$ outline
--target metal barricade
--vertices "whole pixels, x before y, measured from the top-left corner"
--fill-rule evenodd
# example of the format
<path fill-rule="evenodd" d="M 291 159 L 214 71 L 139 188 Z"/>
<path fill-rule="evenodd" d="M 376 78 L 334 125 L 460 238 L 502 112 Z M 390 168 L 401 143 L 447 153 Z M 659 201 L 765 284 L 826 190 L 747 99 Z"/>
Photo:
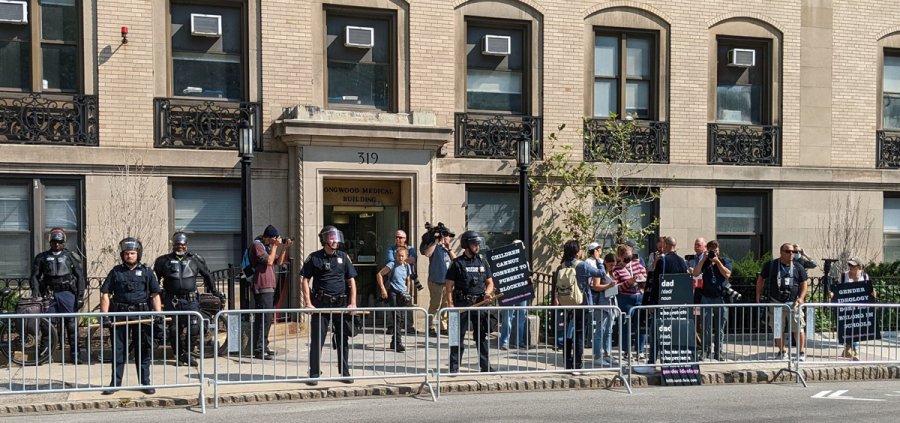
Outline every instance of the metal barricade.
<path fill-rule="evenodd" d="M 798 364 L 803 367 L 827 364 L 900 364 L 900 304 L 818 303 L 802 304 L 801 309 L 805 316 L 805 325 L 802 329 L 806 339 L 806 360 Z"/>
<path fill-rule="evenodd" d="M 652 373 L 659 366 L 663 371 L 663 377 L 671 369 L 705 365 L 731 366 L 752 363 L 783 363 L 775 378 L 786 372 L 793 374 L 805 387 L 807 383 L 796 367 L 799 354 L 795 354 L 792 339 L 798 336 L 797 316 L 790 304 L 771 303 L 767 304 L 706 304 L 635 306 L 629 309 L 627 321 L 623 323 L 623 356 L 627 362 L 629 380 L 633 373 Z M 693 376 L 700 377 L 696 370 Z"/>
<path fill-rule="evenodd" d="M 447 318 L 449 323 L 448 335 L 442 335 L 437 338 L 436 377 L 439 397 L 441 378 L 482 373 L 492 374 L 583 373 L 602 371 L 615 372 L 615 379 L 620 379 L 630 394 L 632 386 L 624 376 L 621 354 L 610 347 L 614 338 L 621 344 L 622 330 L 619 307 L 610 306 L 521 306 L 499 307 L 458 307 L 441 309 L 436 318 Z M 472 332 L 471 340 L 465 340 L 468 331 Z M 593 348 L 584 348 L 585 343 L 591 343 Z"/>
<path fill-rule="evenodd" d="M 7 360 L 0 373 L 6 373 L 6 381 L 0 385 L 0 395 L 87 391 L 107 391 L 111 394 L 121 390 L 140 390 L 193 387 L 199 388 L 198 401 L 205 414 L 205 342 L 201 342 L 203 328 L 209 327 L 199 312 L 188 311 L 155 312 L 149 311 L 138 312 L 90 313 L 0 314 L 0 353 Z M 66 326 L 74 319 L 75 326 L 74 349 Z M 115 387 L 115 368 L 118 361 L 122 367 L 119 383 Z M 176 351 L 183 353 L 188 359 L 181 363 L 176 355 Z M 109 318 L 109 325 L 100 324 L 101 318 Z M 142 365 L 147 366 L 143 381 L 138 371 L 144 372 Z M 195 366 L 191 365 L 192 357 L 200 357 Z"/>
<path fill-rule="evenodd" d="M 312 385 L 332 381 L 351 383 L 355 380 L 421 378 L 420 389 L 427 388 L 434 401 L 436 397 L 429 381 L 429 366 L 430 348 L 427 336 L 430 317 L 425 309 L 416 307 L 377 307 L 373 308 L 343 308 L 256 310 L 224 310 L 216 315 L 216 340 L 224 340 L 224 345 L 215 351 L 215 363 L 213 377 L 215 406 L 218 407 L 219 385 L 303 382 Z M 282 323 L 267 325 L 275 311 L 286 318 Z M 314 348 L 313 336 L 317 337 L 320 344 L 318 349 Z M 227 333 L 220 333 L 221 328 L 227 328 Z"/>

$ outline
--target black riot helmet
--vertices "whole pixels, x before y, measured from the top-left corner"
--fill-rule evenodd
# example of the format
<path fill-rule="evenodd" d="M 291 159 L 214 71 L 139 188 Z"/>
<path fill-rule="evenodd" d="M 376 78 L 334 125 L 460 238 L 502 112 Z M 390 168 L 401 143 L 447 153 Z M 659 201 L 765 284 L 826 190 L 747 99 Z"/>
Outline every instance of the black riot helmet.
<path fill-rule="evenodd" d="M 484 239 L 478 232 L 469 230 L 464 232 L 460 237 L 460 244 L 463 248 L 467 249 L 471 244 L 480 245 L 484 245 Z"/>
<path fill-rule="evenodd" d="M 124 252 L 133 250 L 137 252 L 137 261 L 140 262 L 142 257 L 142 252 L 143 248 L 141 242 L 137 239 L 133 237 L 127 237 L 120 241 L 119 246 L 120 254 L 120 258 L 124 263 Z"/>
<path fill-rule="evenodd" d="M 319 240 L 321 245 L 325 246 L 327 242 L 331 239 L 336 239 L 339 244 L 344 244 L 344 237 L 342 231 L 333 226 L 329 225 L 323 228 L 319 233 Z"/>
<path fill-rule="evenodd" d="M 180 232 L 175 232 L 172 237 L 172 241 L 173 245 L 176 244 L 187 244 L 187 236 L 184 232 L 178 231 Z"/>
<path fill-rule="evenodd" d="M 59 228 L 52 228 L 48 235 L 48 242 L 59 242 L 66 243 L 66 235 L 63 229 Z"/>

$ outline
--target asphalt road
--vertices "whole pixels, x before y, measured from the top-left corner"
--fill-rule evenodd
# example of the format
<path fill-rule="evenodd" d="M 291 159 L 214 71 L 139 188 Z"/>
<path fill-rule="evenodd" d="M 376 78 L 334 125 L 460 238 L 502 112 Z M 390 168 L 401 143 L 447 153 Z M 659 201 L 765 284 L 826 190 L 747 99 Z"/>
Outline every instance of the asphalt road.
<path fill-rule="evenodd" d="M 190 409 L 157 409 L 125 410 L 59 415 L 38 415 L 2 418 L 10 422 L 116 422 L 144 420 L 158 422 L 196 422 L 199 418 L 206 422 L 249 421 L 272 423 L 305 421 L 322 422 L 333 421 L 350 422 L 497 421 L 522 422 L 595 421 L 610 418 L 617 422 L 640 421 L 760 421 L 863 422 L 881 422 L 896 421 L 900 412 L 900 385 L 897 381 L 813 383 L 807 388 L 792 384 L 765 385 L 716 385 L 693 387 L 656 387 L 635 389 L 633 396 L 621 391 L 592 390 L 461 395 L 445 395 L 437 402 L 416 398 L 373 398 L 369 399 L 225 406 L 218 409 L 209 408 L 206 417 Z"/>

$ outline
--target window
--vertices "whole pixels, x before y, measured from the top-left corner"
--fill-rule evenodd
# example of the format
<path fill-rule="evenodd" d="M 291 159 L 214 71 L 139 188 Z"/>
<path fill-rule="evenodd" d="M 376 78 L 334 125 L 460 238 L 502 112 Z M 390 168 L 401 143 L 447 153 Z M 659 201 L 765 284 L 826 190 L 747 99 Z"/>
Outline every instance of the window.
<path fill-rule="evenodd" d="M 469 21 L 467 25 L 466 58 L 466 111 L 475 112 L 480 111 L 522 114 L 526 111 L 525 88 L 528 84 L 526 66 L 526 42 L 527 32 L 523 25 L 507 26 Z M 487 44 L 487 39 L 498 42 L 499 46 L 493 43 Z"/>
<path fill-rule="evenodd" d="M 0 277 L 29 277 L 31 261 L 36 254 L 49 248 L 47 239 L 50 229 L 57 227 L 64 229 L 67 236 L 66 249 L 82 253 L 83 249 L 81 241 L 81 184 L 75 181 L 35 179 L 31 180 L 0 180 Z"/>
<path fill-rule="evenodd" d="M 394 30 L 396 18 L 394 12 L 368 9 L 328 8 L 326 12 L 327 99 L 328 105 L 364 108 L 382 110 L 392 110 L 394 106 L 394 88 L 395 58 L 394 47 L 395 41 Z"/>
<path fill-rule="evenodd" d="M 601 232 L 594 235 L 595 240 L 600 243 L 604 249 L 613 248 L 617 245 L 629 240 L 634 241 L 636 245 L 634 252 L 640 254 L 642 258 L 647 258 L 658 237 L 658 226 L 654 223 L 659 214 L 659 202 L 655 194 L 652 195 L 646 191 L 636 191 L 631 192 L 627 197 L 621 198 L 624 204 L 608 206 L 601 204 L 594 204 L 594 213 L 601 219 L 598 228 Z M 617 222 L 609 222 L 612 220 L 620 220 Z M 621 208 L 625 208 L 624 213 Z M 638 239 L 629 239 L 633 237 Z"/>
<path fill-rule="evenodd" d="M 79 40 L 81 36 L 79 0 L 22 0 L 27 2 L 27 23 L 19 24 L 4 22 L 0 23 L 0 88 L 33 92 L 77 92 L 80 86 L 79 57 Z"/>
<path fill-rule="evenodd" d="M 183 231 L 189 235 L 189 250 L 204 257 L 211 271 L 227 268 L 229 264 L 239 266 L 242 252 L 240 218 L 240 187 L 228 185 L 212 185 L 202 186 L 186 184 L 175 184 L 173 188 L 174 210 L 174 231 Z"/>
<path fill-rule="evenodd" d="M 501 188 L 469 187 L 467 191 L 467 205 L 466 209 L 467 229 L 479 232 L 481 236 L 485 238 L 486 248 L 495 248 L 511 244 L 515 239 L 520 239 L 518 230 L 520 212 L 518 203 L 519 199 L 517 188 Z"/>
<path fill-rule="evenodd" d="M 195 97 L 240 100 L 244 98 L 244 44 L 243 15 L 241 7 L 172 3 L 170 7 L 171 41 L 172 95 L 178 97 Z"/>
<path fill-rule="evenodd" d="M 886 196 L 884 199 L 884 239 L 883 243 L 884 247 L 884 262 L 892 262 L 900 259 L 900 197 L 890 197 Z"/>
<path fill-rule="evenodd" d="M 719 123 L 754 124 L 769 124 L 771 80 L 769 76 L 769 41 L 738 38 L 721 38 L 717 39 L 716 98 L 716 118 Z"/>
<path fill-rule="evenodd" d="M 886 50 L 884 57 L 883 82 L 882 88 L 883 92 L 883 129 L 900 129 L 900 51 L 894 51 Z"/>
<path fill-rule="evenodd" d="M 768 195 L 764 193 L 719 192 L 717 198 L 716 221 L 717 238 L 724 254 L 736 260 L 740 260 L 749 254 L 758 257 L 768 251 L 768 231 L 770 210 L 768 204 Z"/>
<path fill-rule="evenodd" d="M 644 32 L 610 32 L 602 31 L 596 33 L 594 44 L 594 101 L 593 112 L 594 116 L 604 118 L 614 113 L 618 116 L 630 115 L 640 119 L 655 119 L 656 77 L 656 34 Z"/>

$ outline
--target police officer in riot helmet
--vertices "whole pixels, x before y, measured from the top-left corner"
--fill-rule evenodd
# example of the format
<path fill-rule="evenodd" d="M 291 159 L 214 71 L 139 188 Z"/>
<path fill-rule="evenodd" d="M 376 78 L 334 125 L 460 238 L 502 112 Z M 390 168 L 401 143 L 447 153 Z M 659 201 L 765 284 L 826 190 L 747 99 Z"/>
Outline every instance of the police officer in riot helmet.
<path fill-rule="evenodd" d="M 356 286 L 355 279 L 357 273 L 348 255 L 339 248 L 344 241 L 343 233 L 333 226 L 324 226 L 318 236 L 323 248 L 310 254 L 306 259 L 301 271 L 302 281 L 302 290 L 307 308 L 356 308 Z M 325 341 L 325 335 L 330 325 L 332 334 L 332 344 L 336 349 L 339 369 L 344 383 L 351 383 L 348 360 L 349 352 L 349 339 L 352 326 L 352 316 L 348 313 L 339 314 L 331 313 L 312 313 L 310 329 L 309 377 L 313 379 L 320 377 L 320 362 L 321 350 Z M 306 383 L 313 386 L 317 384 L 314 379 Z"/>
<path fill-rule="evenodd" d="M 183 232 L 176 232 L 172 238 L 172 252 L 157 258 L 153 266 L 154 272 L 161 283 L 163 290 L 163 308 L 167 311 L 199 311 L 199 299 L 197 285 L 197 276 L 202 277 L 206 291 L 224 299 L 223 295 L 215 289 L 214 283 L 205 261 L 200 255 L 188 252 L 188 242 L 187 235 Z M 173 315 L 178 336 L 177 342 L 173 342 L 176 356 L 181 364 L 193 366 L 199 364 L 190 355 L 201 339 L 200 323 L 197 316 Z"/>
<path fill-rule="evenodd" d="M 463 254 L 453 260 L 447 272 L 445 283 L 448 307 L 469 307 L 490 298 L 494 289 L 491 269 L 488 262 L 480 253 L 480 248 L 484 241 L 480 234 L 474 231 L 465 231 L 460 238 L 460 244 L 464 249 Z M 489 316 L 487 312 L 476 310 L 459 313 L 459 321 L 458 346 L 450 347 L 450 373 L 459 373 L 459 358 L 464 349 L 464 336 L 471 322 L 473 326 L 473 338 L 478 347 L 480 371 L 493 373 L 494 369 L 489 364 L 487 335 L 489 330 L 488 325 Z"/>
<path fill-rule="evenodd" d="M 140 262 L 143 248 L 140 241 L 132 237 L 128 237 L 119 242 L 120 257 L 122 262 L 111 270 L 100 288 L 101 296 L 100 306 L 103 313 L 112 312 L 132 313 L 126 316 L 102 317 L 102 325 L 110 329 L 113 348 L 113 371 L 110 388 L 121 386 L 128 345 L 130 336 L 131 351 L 140 383 L 144 385 L 150 385 L 150 365 L 153 327 L 149 324 L 143 323 L 150 317 L 139 313 L 151 311 L 161 312 L 160 287 L 152 268 Z M 154 325 L 159 331 L 163 324 L 161 316 L 155 316 Z M 154 388 L 146 388 L 141 391 L 148 395 L 156 393 Z M 115 389 L 107 389 L 102 394 L 107 395 L 114 393 Z"/>
<path fill-rule="evenodd" d="M 50 297 L 51 301 L 48 313 L 77 313 L 83 306 L 83 299 L 86 285 L 81 260 L 79 255 L 65 248 L 66 236 L 65 232 L 59 228 L 52 228 L 48 237 L 50 249 L 37 255 L 33 261 L 30 278 L 32 290 L 32 297 Z M 76 364 L 80 364 L 84 361 L 78 357 L 77 334 L 77 317 L 62 319 L 64 324 L 57 326 L 65 330 L 65 337 L 68 342 L 70 360 Z"/>

